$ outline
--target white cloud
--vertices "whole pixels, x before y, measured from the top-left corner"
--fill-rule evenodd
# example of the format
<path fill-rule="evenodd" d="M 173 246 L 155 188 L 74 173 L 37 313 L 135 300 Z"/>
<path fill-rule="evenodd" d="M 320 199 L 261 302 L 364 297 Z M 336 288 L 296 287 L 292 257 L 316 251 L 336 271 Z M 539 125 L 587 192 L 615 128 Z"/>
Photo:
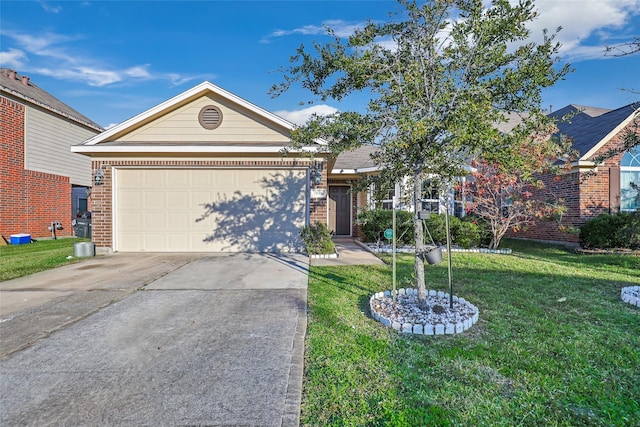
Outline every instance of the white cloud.
<path fill-rule="evenodd" d="M 120 81 L 122 78 L 117 72 L 97 69 L 86 67 L 68 67 L 66 68 L 35 68 L 34 71 L 39 74 L 63 80 L 80 81 L 90 85 L 99 87 Z"/>
<path fill-rule="evenodd" d="M 346 38 L 353 34 L 356 29 L 366 27 L 367 21 L 351 22 L 340 20 L 328 20 L 319 25 L 307 25 L 289 30 L 284 30 L 280 29 L 276 30 L 261 40 L 262 43 L 269 43 L 273 38 L 294 35 L 326 35 L 327 31 L 326 27 L 330 27 L 338 37 Z"/>
<path fill-rule="evenodd" d="M 52 6 L 47 3 L 41 0 L 37 2 L 41 5 L 41 6 L 46 12 L 56 14 L 60 13 L 62 11 L 62 7 L 60 6 Z"/>
<path fill-rule="evenodd" d="M 331 115 L 339 110 L 335 108 L 327 105 L 318 105 L 298 110 L 291 111 L 283 110 L 276 111 L 273 113 L 295 124 L 299 125 L 303 125 L 313 114 L 321 116 Z"/>
<path fill-rule="evenodd" d="M 7 68 L 19 69 L 23 68 L 24 64 L 28 59 L 26 54 L 21 50 L 13 48 L 9 48 L 6 52 L 0 52 L 0 66 Z"/>
<path fill-rule="evenodd" d="M 155 73 L 150 70 L 152 64 L 135 65 L 122 68 L 118 68 L 78 51 L 73 42 L 86 38 L 80 35 L 66 35 L 49 32 L 34 34 L 2 29 L 0 34 L 12 40 L 20 49 L 12 47 L 0 54 L 1 63 L 15 68 L 19 68 L 21 72 L 29 71 L 63 80 L 81 81 L 91 86 L 99 87 L 119 83 L 126 83 L 130 81 L 151 80 L 165 80 L 177 85 L 193 79 L 193 77 L 186 77 L 176 73 Z M 27 54 L 29 54 L 29 69 L 25 69 L 27 62 Z"/>
<path fill-rule="evenodd" d="M 621 31 L 633 18 L 640 19 L 640 0 L 536 0 L 534 5 L 539 14 L 528 26 L 532 33 L 532 37 L 537 43 L 542 41 L 543 28 L 552 33 L 559 27 L 563 27 L 556 40 L 562 44 L 561 54 L 571 60 L 579 60 L 604 58 L 605 47 L 631 40 L 639 34 L 626 34 Z M 294 35 L 317 35 L 326 34 L 325 26 L 331 27 L 339 37 L 345 38 L 351 35 L 358 28 L 364 28 L 366 21 L 354 22 L 339 20 L 328 20 L 319 25 L 307 25 L 288 30 L 277 30 L 262 39 L 262 43 L 269 43 L 273 38 Z M 393 41 L 385 40 L 378 43 L 389 49 L 394 49 Z M 484 7 L 491 5 L 491 0 L 483 0 Z M 510 0 L 514 5 L 519 0 Z"/>
<path fill-rule="evenodd" d="M 640 17 L 640 0 L 589 0 L 575 1 L 537 0 L 535 5 L 540 15 L 529 25 L 535 41 L 541 41 L 542 30 L 546 28 L 551 32 L 555 31 L 557 27 L 562 27 L 557 39 L 562 45 L 561 53 L 572 60 L 580 60 L 598 58 L 604 58 L 605 46 L 631 39 L 632 34 L 623 35 L 620 30 L 634 17 Z"/>
<path fill-rule="evenodd" d="M 147 78 L 151 77 L 151 75 L 147 69 L 149 66 L 149 64 L 145 64 L 144 66 L 137 66 L 124 70 L 124 73 L 126 76 L 140 78 Z"/>

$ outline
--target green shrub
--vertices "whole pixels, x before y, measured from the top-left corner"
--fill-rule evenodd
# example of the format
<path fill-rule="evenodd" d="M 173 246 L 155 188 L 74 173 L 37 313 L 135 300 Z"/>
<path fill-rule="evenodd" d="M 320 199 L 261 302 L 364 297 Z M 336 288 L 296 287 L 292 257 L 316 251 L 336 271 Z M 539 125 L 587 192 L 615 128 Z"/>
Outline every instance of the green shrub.
<path fill-rule="evenodd" d="M 490 240 L 490 234 L 485 224 L 475 218 L 471 220 L 463 220 L 450 215 L 450 228 L 452 245 L 464 248 L 478 247 L 486 240 L 485 246 Z M 392 210 L 377 209 L 364 212 L 358 216 L 358 222 L 366 242 L 374 242 L 384 239 L 382 235 L 385 229 L 392 227 Z M 430 244 L 429 232 L 437 245 L 446 245 L 446 220 L 444 214 L 431 214 L 429 218 L 423 222 L 426 227 L 424 234 L 425 243 Z M 397 211 L 396 216 L 398 239 L 398 244 L 407 245 L 415 245 L 413 225 L 413 213 L 405 211 Z"/>
<path fill-rule="evenodd" d="M 602 214 L 586 222 L 580 229 L 580 243 L 583 248 L 597 248 L 604 249 L 615 248 L 640 249 L 640 212 L 629 213 L 627 212 L 621 212 L 613 215 L 609 214 Z"/>
<path fill-rule="evenodd" d="M 454 216 L 449 216 L 449 222 L 452 245 L 464 248 L 480 247 L 483 230 L 478 222 L 464 220 Z M 446 245 L 446 218 L 444 214 L 432 214 L 429 219 L 425 220 L 425 224 L 435 243 L 439 245 Z M 428 241 L 428 234 L 425 239 Z"/>
<path fill-rule="evenodd" d="M 335 247 L 332 238 L 332 234 L 325 224 L 318 222 L 315 223 L 317 224 L 304 227 L 301 231 L 300 234 L 306 247 L 307 252 L 309 255 L 316 254 L 331 254 L 335 253 Z"/>
<path fill-rule="evenodd" d="M 383 233 L 385 229 L 392 228 L 392 210 L 382 209 L 371 210 L 365 211 L 358 216 L 358 222 L 361 231 L 366 242 L 375 242 L 379 240 L 384 240 Z M 398 238 L 397 244 L 407 245 L 414 244 L 413 215 L 411 212 L 403 211 L 396 211 L 396 227 Z"/>
<path fill-rule="evenodd" d="M 489 225 L 486 220 L 476 215 L 470 214 L 462 218 L 462 221 L 470 223 L 477 227 L 477 236 L 478 242 L 476 247 L 488 247 L 492 239 L 492 234 Z"/>

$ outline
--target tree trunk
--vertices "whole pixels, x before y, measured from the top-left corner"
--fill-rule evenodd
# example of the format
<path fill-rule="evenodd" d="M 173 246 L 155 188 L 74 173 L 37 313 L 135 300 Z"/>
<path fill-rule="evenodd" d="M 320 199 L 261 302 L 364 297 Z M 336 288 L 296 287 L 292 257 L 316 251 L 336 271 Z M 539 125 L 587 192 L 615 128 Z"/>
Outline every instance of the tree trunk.
<path fill-rule="evenodd" d="M 420 173 L 416 173 L 414 176 L 414 192 L 413 196 L 414 200 L 414 225 L 415 247 L 415 257 L 414 270 L 416 283 L 416 287 L 418 290 L 418 299 L 419 303 L 426 303 L 426 291 L 424 270 L 424 261 L 419 252 L 423 250 L 424 242 L 423 224 L 421 219 L 418 219 L 418 214 L 421 210 L 422 204 L 422 177 Z"/>

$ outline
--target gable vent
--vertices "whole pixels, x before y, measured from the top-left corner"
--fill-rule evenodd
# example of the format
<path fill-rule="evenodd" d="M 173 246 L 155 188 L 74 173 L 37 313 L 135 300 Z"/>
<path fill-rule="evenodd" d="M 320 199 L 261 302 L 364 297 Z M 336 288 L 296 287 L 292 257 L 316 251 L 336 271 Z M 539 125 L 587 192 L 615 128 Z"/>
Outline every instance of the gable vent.
<path fill-rule="evenodd" d="M 223 115 L 219 108 L 211 105 L 201 108 L 198 118 L 200 124 L 203 128 L 211 130 L 219 127 L 222 122 Z"/>

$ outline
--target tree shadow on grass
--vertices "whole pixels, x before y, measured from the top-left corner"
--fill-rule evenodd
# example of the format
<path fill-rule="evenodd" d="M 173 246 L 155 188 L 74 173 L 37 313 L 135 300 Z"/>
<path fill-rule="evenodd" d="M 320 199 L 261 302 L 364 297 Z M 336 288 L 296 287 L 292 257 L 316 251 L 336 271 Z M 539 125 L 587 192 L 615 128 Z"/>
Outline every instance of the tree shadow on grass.
<path fill-rule="evenodd" d="M 290 172 L 275 172 L 261 179 L 260 184 L 263 190 L 260 194 L 235 191 L 232 196 L 221 195 L 221 200 L 203 204 L 204 212 L 197 222 L 213 217 L 216 225 L 210 234 L 205 237 L 204 242 L 219 244 L 223 251 L 265 252 L 302 252 L 303 244 L 299 234 L 300 228 L 304 226 L 305 214 L 306 176 Z"/>

